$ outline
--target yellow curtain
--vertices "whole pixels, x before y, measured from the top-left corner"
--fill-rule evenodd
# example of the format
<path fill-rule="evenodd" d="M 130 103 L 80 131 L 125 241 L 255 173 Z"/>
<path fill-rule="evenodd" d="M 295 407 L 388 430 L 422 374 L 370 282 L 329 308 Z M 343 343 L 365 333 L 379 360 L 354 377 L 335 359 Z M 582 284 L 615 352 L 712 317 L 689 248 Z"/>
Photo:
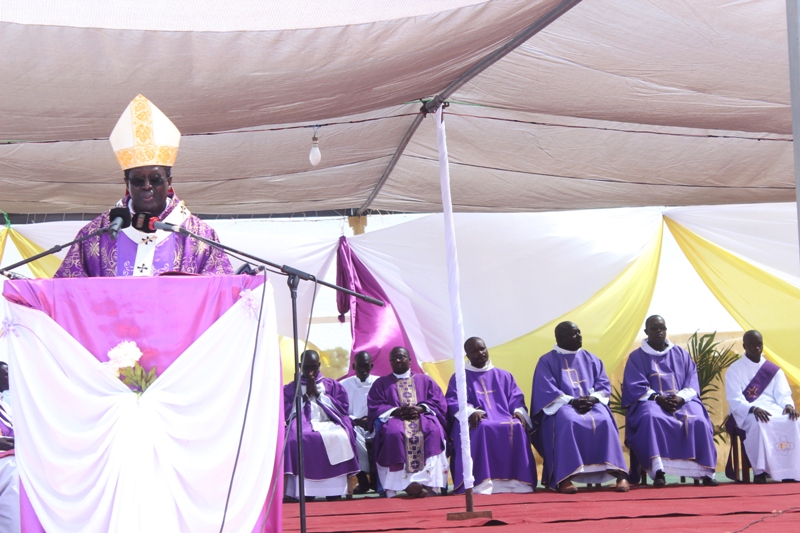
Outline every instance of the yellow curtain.
<path fill-rule="evenodd" d="M 4 226 L 0 231 L 0 263 L 2 263 L 2 260 L 5 247 L 6 239 L 7 239 L 8 229 Z"/>
<path fill-rule="evenodd" d="M 52 278 L 61 263 L 61 259 L 54 255 L 49 255 L 32 262 L 27 265 L 33 275 L 38 278 Z M 25 258 L 31 257 L 44 251 L 43 248 L 24 237 L 12 228 L 8 232 L 10 238 L 19 251 L 21 256 Z"/>
<path fill-rule="evenodd" d="M 794 383 L 800 382 L 800 352 L 797 345 L 798 318 L 800 314 L 800 288 L 776 277 L 692 232 L 665 216 L 668 227 L 687 258 L 714 295 L 744 330 L 758 329 L 764 337 L 764 350 L 766 355 L 783 369 Z"/>

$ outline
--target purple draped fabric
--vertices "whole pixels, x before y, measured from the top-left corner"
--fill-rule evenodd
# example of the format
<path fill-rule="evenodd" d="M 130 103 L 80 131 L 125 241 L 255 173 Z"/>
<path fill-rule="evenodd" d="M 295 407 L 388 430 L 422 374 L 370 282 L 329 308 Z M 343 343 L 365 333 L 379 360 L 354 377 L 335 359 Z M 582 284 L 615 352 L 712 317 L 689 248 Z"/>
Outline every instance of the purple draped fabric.
<path fill-rule="evenodd" d="M 372 355 L 374 367 L 373 374 L 382 375 L 392 372 L 388 359 L 389 352 L 396 346 L 403 346 L 409 351 L 412 371 L 421 373 L 413 348 L 400 319 L 382 287 L 369 270 L 352 251 L 346 238 L 340 237 L 337 261 L 337 284 L 346 288 L 384 301 L 385 305 L 381 307 L 358 299 L 343 293 L 337 293 L 337 303 L 341 321 L 344 321 L 344 314 L 349 311 L 351 315 L 351 328 L 353 341 L 351 357 L 364 349 Z M 354 373 L 351 367 L 348 377 Z"/>
<path fill-rule="evenodd" d="M 412 372 L 411 375 L 416 389 L 417 405 L 425 404 L 431 411 L 420 414 L 420 424 L 424 439 L 424 459 L 440 454 L 444 449 L 444 445 L 447 403 L 440 388 L 433 379 L 423 374 L 416 374 Z M 403 421 L 395 417 L 390 417 L 376 433 L 373 443 L 373 451 L 377 464 L 398 470 L 402 469 L 406 461 L 406 453 Z M 372 427 L 379 416 L 389 410 L 402 406 L 398 392 L 397 379 L 393 373 L 377 379 L 370 390 L 368 397 L 368 427 Z"/>
<path fill-rule="evenodd" d="M 9 301 L 39 310 L 47 314 L 100 361 L 108 361 L 107 352 L 123 341 L 136 337 L 138 346 L 143 353 L 140 363 L 147 371 L 154 365 L 159 375 L 204 332 L 237 301 L 242 290 L 254 289 L 262 284 L 263 278 L 252 276 L 218 276 L 212 277 L 168 276 L 163 277 L 112 278 L 100 279 L 82 278 L 59 280 L 44 279 L 6 282 L 3 294 Z"/>
<path fill-rule="evenodd" d="M 349 402 L 346 391 L 339 382 L 328 378 L 320 377 L 315 381 L 323 383 L 330 406 L 321 401 L 317 403 L 336 425 L 344 428 L 349 438 L 353 453 L 353 459 L 335 465 L 331 465 L 320 433 L 313 431 L 310 416 L 310 410 L 305 408 L 307 402 L 303 402 L 303 421 L 302 426 L 304 465 L 304 477 L 313 480 L 323 480 L 343 475 L 354 474 L 360 471 L 357 459 L 356 442 L 354 431 L 348 414 Z M 287 474 L 297 474 L 298 470 L 296 417 L 292 417 L 286 430 L 287 449 L 285 454 L 284 469 Z M 284 385 L 284 410 L 285 420 L 289 421 L 294 404 L 295 382 Z M 301 380 L 301 385 L 307 384 L 304 376 Z"/>
<path fill-rule="evenodd" d="M 248 276 L 183 276 L 163 277 L 33 280 L 9 281 L 4 284 L 3 296 L 11 302 L 42 311 L 62 327 L 100 361 L 108 361 L 107 352 L 122 341 L 135 337 L 143 355 L 139 363 L 147 370 L 155 366 L 159 375 L 204 332 L 235 303 L 243 290 L 256 288 L 262 284 L 264 278 Z M 266 518 L 266 531 L 280 531 L 282 526 L 282 508 L 283 478 L 278 454 L 267 500 L 277 501 L 266 515 L 266 501 L 253 532 L 261 531 Z M 45 533 L 20 482 L 22 533 Z M 278 431 L 278 450 L 283 444 L 283 427 Z"/>
<path fill-rule="evenodd" d="M 536 466 L 525 427 L 513 414 L 519 408 L 527 410 L 523 394 L 509 371 L 493 368 L 484 372 L 466 371 L 467 391 L 467 402 L 475 408 L 485 412 L 486 416 L 476 429 L 470 429 L 470 444 L 473 461 L 473 474 L 476 486 L 489 479 L 515 480 L 530 484 L 532 489 L 536 486 L 537 478 Z M 460 426 L 456 416 L 458 405 L 455 376 L 451 376 L 446 395 L 451 438 L 454 444 L 453 478 L 454 492 L 459 493 L 464 492 Z"/>
<path fill-rule="evenodd" d="M 540 358 L 535 369 L 532 394 L 532 418 L 534 422 L 534 445 L 544 461 L 542 483 L 554 489 L 562 481 L 575 473 L 583 466 L 606 465 L 608 470 L 626 471 L 626 465 L 619 439 L 619 432 L 610 409 L 598 401 L 589 412 L 580 415 L 571 405 L 562 405 L 554 415 L 546 415 L 543 410 L 562 395 L 577 397 L 585 396 L 593 392 L 603 392 L 610 395 L 610 384 L 601 359 L 582 349 L 574 354 L 564 354 L 553 350 Z"/>
<path fill-rule="evenodd" d="M 630 354 L 625 368 L 622 386 L 622 405 L 627 409 L 626 422 L 626 444 L 644 469 L 650 469 L 653 457 L 677 460 L 690 460 L 702 466 L 714 469 L 717 461 L 717 455 L 713 440 L 713 427 L 702 401 L 696 396 L 673 414 L 665 412 L 655 401 L 638 401 L 650 389 L 664 395 L 674 394 L 685 388 L 693 388 L 698 394 L 700 390 L 695 363 L 684 349 L 674 345 L 663 355 L 650 355 L 640 348 Z"/>
<path fill-rule="evenodd" d="M 61 278 L 132 276 L 134 267 L 138 243 L 132 241 L 124 232 L 120 232 L 117 239 L 113 240 L 107 233 L 92 237 L 80 243 L 72 245 L 54 277 Z M 153 273 L 158 274 L 169 271 L 208 275 L 224 275 L 233 273 L 232 267 L 225 253 L 189 236 L 173 233 L 157 245 L 153 261 Z M 214 230 L 195 215 L 191 215 L 180 225 L 191 232 L 215 241 L 219 240 Z M 82 237 L 98 229 L 106 227 L 110 224 L 109 211 L 98 216 L 79 231 L 76 237 Z M 186 209 L 178 197 L 173 195 L 170 204 L 159 217 L 162 222 L 174 209 Z M 126 195 L 118 204 L 127 207 L 130 197 Z M 154 234 L 140 233 L 143 238 Z"/>

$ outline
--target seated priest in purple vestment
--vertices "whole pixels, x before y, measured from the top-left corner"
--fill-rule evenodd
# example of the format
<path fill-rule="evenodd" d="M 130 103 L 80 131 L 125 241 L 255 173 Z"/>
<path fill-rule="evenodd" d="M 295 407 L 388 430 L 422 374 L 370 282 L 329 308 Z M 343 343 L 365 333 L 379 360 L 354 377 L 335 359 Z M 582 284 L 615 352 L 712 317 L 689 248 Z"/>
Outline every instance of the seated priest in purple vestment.
<path fill-rule="evenodd" d="M 646 320 L 644 332 L 647 336 L 640 348 L 630 354 L 625 367 L 622 389 L 622 404 L 626 411 L 626 443 L 632 454 L 632 469 L 636 462 L 653 478 L 655 487 L 665 487 L 665 474 L 702 479 L 704 486 L 716 486 L 718 482 L 714 479 L 717 455 L 713 439 L 713 426 L 699 395 L 700 389 L 696 366 L 688 352 L 667 340 L 665 320 L 660 316 L 654 314 Z M 633 476 L 638 480 L 638 473 L 632 472 Z"/>
<path fill-rule="evenodd" d="M 412 373 L 410 369 L 410 355 L 407 349 L 396 346 L 391 352 L 389 358 L 393 373 L 379 378 L 371 387 L 368 397 L 368 427 L 377 424 L 373 447 L 380 482 L 388 497 L 392 497 L 399 491 L 405 491 L 410 497 L 423 497 L 432 491 L 437 492 L 447 485 L 448 469 L 445 447 L 446 402 L 441 390 L 434 380 L 423 374 Z"/>
<path fill-rule="evenodd" d="M 309 350 L 302 355 L 302 375 L 300 384 L 302 401 L 302 424 L 304 480 L 305 497 L 321 496 L 336 498 L 348 493 L 348 479 L 360 471 L 356 455 L 356 440 L 348 412 L 348 398 L 345 390 L 338 381 L 323 377 L 320 372 L 319 354 L 315 351 Z M 295 406 L 295 382 L 284 385 L 284 406 L 287 425 L 285 436 L 287 442 L 284 463 L 286 496 L 291 499 L 299 499 L 299 484 Z"/>
<path fill-rule="evenodd" d="M 138 95 L 126 108 L 111 134 L 110 142 L 123 172 L 127 188 L 125 196 L 117 202 L 116 208 L 130 210 L 134 223 L 121 230 L 116 238 L 108 233 L 103 233 L 72 245 L 54 278 L 83 277 L 149 276 L 171 271 L 195 274 L 212 275 L 232 274 L 233 270 L 225 253 L 187 235 L 154 228 L 154 222 L 162 222 L 178 226 L 209 240 L 218 241 L 217 235 L 211 227 L 190 212 L 173 191 L 171 170 L 177 155 L 181 134 L 171 121 L 154 105 L 142 95 Z M 79 231 L 77 238 L 84 237 L 97 230 L 109 227 L 111 220 L 110 210 L 97 217 Z"/>
<path fill-rule="evenodd" d="M 19 533 L 21 529 L 20 512 L 20 498 L 19 479 L 15 454 L 14 428 L 10 405 L 8 404 L 9 382 L 8 365 L 3 360 L 0 364 L 0 393 L 2 397 L 0 401 L 0 531 L 7 533 Z"/>
<path fill-rule="evenodd" d="M 515 493 L 533 492 L 537 482 L 536 466 L 528 437 L 528 429 L 531 425 L 523 395 L 510 372 L 494 367 L 489 359 L 488 351 L 483 340 L 473 336 L 465 342 L 464 347 L 469 362 L 466 366 L 467 403 L 471 456 L 473 461 L 474 493 L 485 494 L 510 492 Z M 452 467 L 454 492 L 460 493 L 464 492 L 460 426 L 457 416 L 459 411 L 455 375 L 450 380 L 446 395 L 451 437 L 454 443 L 454 458 Z"/>
<path fill-rule="evenodd" d="M 610 383 L 600 359 L 582 348 L 582 336 L 577 324 L 565 321 L 555 327 L 556 344 L 553 349 L 539 359 L 534 373 L 531 410 L 534 426 L 533 443 L 544 462 L 542 484 L 565 495 L 578 492 L 573 482 L 592 484 L 616 479 L 616 490 L 623 493 L 629 490 L 625 461 L 620 442 L 617 425 L 608 406 L 611 391 Z"/>
<path fill-rule="evenodd" d="M 800 443 L 800 425 L 790 386 L 784 373 L 776 364 L 762 357 L 763 345 L 762 335 L 757 330 L 749 330 L 744 334 L 743 341 L 746 356 L 732 363 L 725 376 L 726 394 L 732 416 L 740 430 L 744 431 L 743 442 L 749 461 L 753 469 L 755 483 L 766 483 L 768 476 L 775 480 L 789 480 L 800 481 L 800 460 L 794 451 Z"/>

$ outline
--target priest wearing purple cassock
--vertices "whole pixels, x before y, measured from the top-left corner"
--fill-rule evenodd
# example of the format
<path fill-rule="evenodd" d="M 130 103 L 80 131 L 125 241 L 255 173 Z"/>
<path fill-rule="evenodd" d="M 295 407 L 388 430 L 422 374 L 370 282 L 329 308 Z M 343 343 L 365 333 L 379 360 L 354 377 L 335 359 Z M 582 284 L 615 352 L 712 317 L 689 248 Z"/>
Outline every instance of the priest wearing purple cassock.
<path fill-rule="evenodd" d="M 800 461 L 795 451 L 800 442 L 800 416 L 795 408 L 791 388 L 783 371 L 775 364 L 762 357 L 763 345 L 762 335 L 757 330 L 749 330 L 742 336 L 746 356 L 732 363 L 725 376 L 726 394 L 732 416 L 737 426 L 744 431 L 743 444 L 754 473 L 754 483 L 767 483 L 767 476 L 775 480 L 791 480 L 800 481 Z"/>
<path fill-rule="evenodd" d="M 555 327 L 556 344 L 553 350 L 540 358 L 534 373 L 531 410 L 534 426 L 534 445 L 544 461 L 542 482 L 550 488 L 564 494 L 575 494 L 577 490 L 572 481 L 591 484 L 616 479 L 616 492 L 627 492 L 629 488 L 624 457 L 620 443 L 618 429 L 608 405 L 611 391 L 609 381 L 599 358 L 583 349 L 580 329 L 573 322 L 562 322 Z"/>
<path fill-rule="evenodd" d="M 179 226 L 206 239 L 218 241 L 217 235 L 211 227 L 190 212 L 173 191 L 171 169 L 177 155 L 180 133 L 171 121 L 154 105 L 142 95 L 138 95 L 125 110 L 111 134 L 110 141 L 118 161 L 124 172 L 127 188 L 125 196 L 117 203 L 116 207 L 130 210 L 134 221 L 140 222 L 121 230 L 115 240 L 107 232 L 72 245 L 55 275 L 58 278 L 81 277 L 148 276 L 171 271 L 195 274 L 212 275 L 232 274 L 233 270 L 225 253 L 187 235 L 151 228 L 151 222 L 157 221 Z M 79 231 L 77 237 L 82 237 L 111 224 L 108 210 L 97 217 Z"/>
<path fill-rule="evenodd" d="M 348 412 L 348 398 L 345 390 L 336 380 L 321 377 L 319 358 L 317 351 L 309 350 L 303 353 L 301 385 L 303 420 L 302 426 L 304 467 L 304 485 L 306 497 L 324 496 L 330 498 L 338 498 L 348 492 L 348 479 L 360 471 L 356 455 L 356 440 Z M 284 405 L 287 428 L 285 434 L 287 439 L 284 467 L 286 477 L 285 492 L 288 499 L 299 499 L 299 485 L 295 407 L 295 382 L 284 385 Z"/>
<path fill-rule="evenodd" d="M 470 429 L 470 443 L 475 483 L 472 491 L 477 494 L 510 493 L 526 493 L 533 492 L 537 482 L 536 466 L 527 433 L 531 423 L 523 395 L 510 372 L 492 366 L 484 340 L 473 336 L 465 342 L 464 347 L 469 362 L 466 366 L 467 400 L 467 413 Z M 460 428 L 457 416 L 459 411 L 455 375 L 450 380 L 446 395 L 451 437 L 454 443 L 453 480 L 455 494 L 464 492 Z"/>
<path fill-rule="evenodd" d="M 687 351 L 666 340 L 666 324 L 662 317 L 654 315 L 646 320 L 644 332 L 647 336 L 639 349 L 631 353 L 626 364 L 622 386 L 622 404 L 626 411 L 626 443 L 632 454 L 632 470 L 637 461 L 651 476 L 655 487 L 665 487 L 665 474 L 691 477 L 702 480 L 704 486 L 714 486 L 718 484 L 714 477 L 717 455 L 713 439 L 713 426 L 699 395 L 700 388 L 695 364 Z"/>
<path fill-rule="evenodd" d="M 402 347 L 395 347 L 390 353 L 389 360 L 393 373 L 379 378 L 371 387 L 368 397 L 368 427 L 376 426 L 373 448 L 380 482 L 388 497 L 392 497 L 399 491 L 405 491 L 410 497 L 423 497 L 431 491 L 436 492 L 447 485 L 448 467 L 445 452 L 445 417 L 447 408 L 445 398 L 436 382 L 426 375 L 412 373 L 410 369 L 410 356 L 408 350 Z"/>

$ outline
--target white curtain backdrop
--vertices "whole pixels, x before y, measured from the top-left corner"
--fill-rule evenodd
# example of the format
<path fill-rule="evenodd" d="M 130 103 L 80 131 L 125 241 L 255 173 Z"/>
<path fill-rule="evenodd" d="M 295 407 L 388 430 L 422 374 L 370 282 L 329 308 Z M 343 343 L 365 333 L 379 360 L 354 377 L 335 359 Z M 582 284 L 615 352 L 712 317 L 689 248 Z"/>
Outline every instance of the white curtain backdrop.
<path fill-rule="evenodd" d="M 218 532 L 243 419 L 262 288 L 252 292 L 252 299 L 241 298 L 167 369 L 140 398 L 109 373 L 69 334 L 42 312 L 6 302 L 1 298 L 3 314 L 1 344 L 9 358 L 12 398 L 16 419 L 26 421 L 16 428 L 16 450 L 22 483 L 46 531 L 103 532 L 141 531 Z M 246 429 L 224 531 L 250 531 L 255 525 L 267 495 L 276 453 L 276 432 L 283 422 L 278 404 L 282 393 L 280 373 L 268 371 L 278 359 L 272 289 L 267 284 L 262 332 L 255 365 L 254 384 Z"/>
<path fill-rule="evenodd" d="M 798 238 L 797 209 L 795 203 L 767 203 L 765 204 L 729 205 L 672 208 L 665 210 L 665 215 L 686 228 L 715 244 L 740 256 L 750 262 L 760 266 L 774 275 L 800 287 L 800 253 L 798 253 Z"/>
<path fill-rule="evenodd" d="M 455 214 L 465 336 L 481 336 L 489 346 L 501 344 L 525 334 L 583 303 L 609 283 L 638 257 L 663 223 L 659 207 L 585 211 L 523 214 Z M 351 238 L 351 247 L 381 283 L 398 311 L 420 362 L 437 362 L 451 357 L 452 336 L 449 316 L 442 216 L 434 215 L 401 225 Z"/>

